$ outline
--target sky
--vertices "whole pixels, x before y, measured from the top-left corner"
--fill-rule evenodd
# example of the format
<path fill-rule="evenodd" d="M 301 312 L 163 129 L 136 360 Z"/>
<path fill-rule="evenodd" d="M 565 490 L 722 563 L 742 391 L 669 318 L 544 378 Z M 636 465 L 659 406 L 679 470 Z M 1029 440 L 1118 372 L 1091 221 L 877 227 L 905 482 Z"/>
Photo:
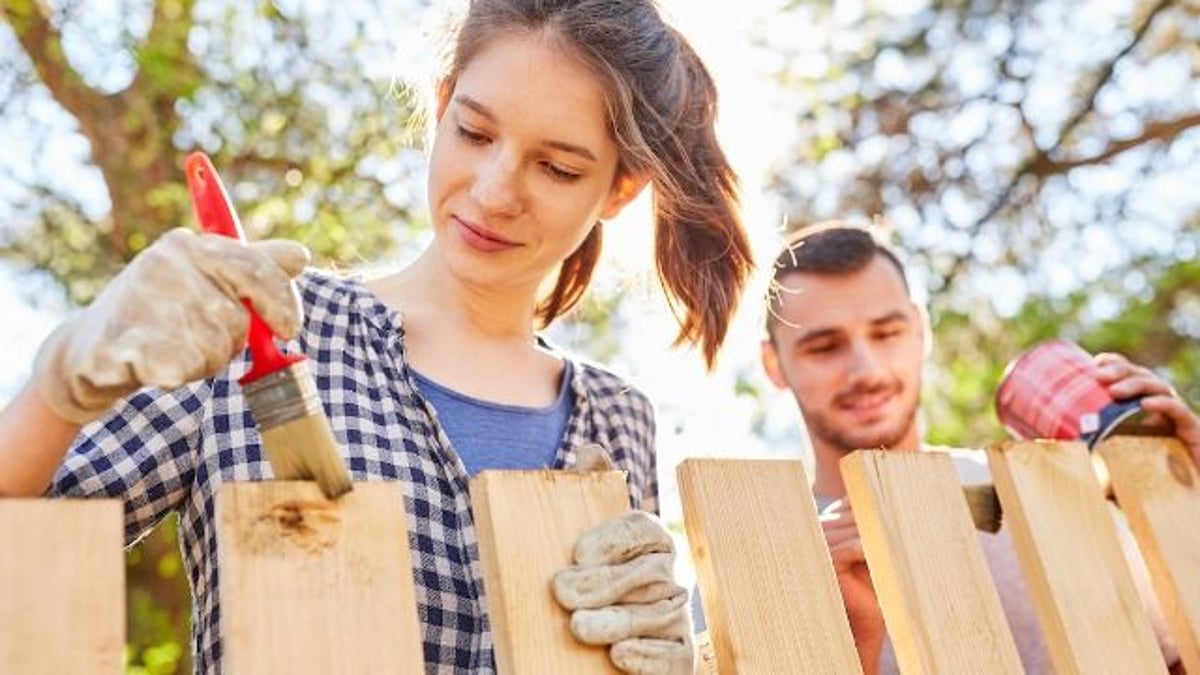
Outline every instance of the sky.
<path fill-rule="evenodd" d="M 682 349 L 667 351 L 675 330 L 661 298 L 651 290 L 655 285 L 651 249 L 648 200 L 644 198 L 610 226 L 606 244 L 606 262 L 595 283 L 630 288 L 629 278 L 636 278 L 633 302 L 626 308 L 628 323 L 636 328 L 626 339 L 629 345 L 622 368 L 658 403 L 660 428 L 659 443 L 664 516 L 678 518 L 678 504 L 670 469 L 685 456 L 805 456 L 804 442 L 792 404 L 781 395 L 767 415 L 768 432 L 777 442 L 769 444 L 749 431 L 757 408 L 748 398 L 734 395 L 736 378 L 756 377 L 761 314 L 753 298 L 762 297 L 762 279 L 756 279 L 733 325 L 717 371 L 705 373 L 699 353 Z M 770 63 L 769 55 L 752 48 L 744 36 L 753 30 L 761 30 L 782 0 L 742 0 L 736 3 L 665 0 L 662 4 L 674 23 L 688 36 L 716 79 L 720 91 L 719 132 L 728 157 L 741 178 L 744 213 L 757 257 L 771 257 L 778 242 L 780 216 L 762 188 L 766 170 L 774 155 L 789 145 L 783 135 L 789 124 L 781 106 L 770 105 L 771 94 L 763 75 Z M 0 398 L 0 403 L 11 398 L 28 378 L 36 347 L 64 316 L 66 309 L 33 286 L 30 278 L 0 267 Z M 32 171 L 28 157 L 65 166 L 78 165 L 78 160 L 58 162 L 57 156 L 78 158 L 87 148 L 46 102 L 46 111 L 37 121 L 63 127 L 57 141 L 40 153 L 31 153 L 15 138 L 0 151 L 0 162 L 9 163 L 5 171 Z M 62 180 L 79 185 L 95 185 L 95 175 L 63 173 Z M 91 11 L 113 11 L 115 0 L 97 0 L 87 6 Z M 83 201 L 104 205 L 102 194 L 90 200 L 84 189 Z M 38 298 L 39 308 L 29 304 Z"/>

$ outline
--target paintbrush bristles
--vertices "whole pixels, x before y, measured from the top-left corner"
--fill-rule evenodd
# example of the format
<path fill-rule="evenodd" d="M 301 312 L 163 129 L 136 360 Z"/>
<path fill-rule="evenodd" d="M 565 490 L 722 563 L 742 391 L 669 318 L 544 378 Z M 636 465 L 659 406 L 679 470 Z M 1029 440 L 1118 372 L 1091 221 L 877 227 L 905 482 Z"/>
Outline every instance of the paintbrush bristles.
<path fill-rule="evenodd" d="M 990 484 L 964 485 L 963 490 L 975 528 L 980 531 L 995 533 L 1000 529 L 1002 518 L 1002 509 L 994 485 Z"/>
<path fill-rule="evenodd" d="M 321 404 L 306 361 L 300 361 L 243 386 L 243 393 L 259 428 L 263 450 L 276 478 L 283 480 L 315 480 L 326 497 L 333 499 L 350 491 L 353 486 L 339 448 Z"/>
<path fill-rule="evenodd" d="M 334 499 L 352 490 L 351 477 L 340 455 L 339 448 L 324 414 L 305 416 L 261 432 L 262 446 L 276 478 L 283 480 L 295 479 L 316 481 L 327 498 Z"/>

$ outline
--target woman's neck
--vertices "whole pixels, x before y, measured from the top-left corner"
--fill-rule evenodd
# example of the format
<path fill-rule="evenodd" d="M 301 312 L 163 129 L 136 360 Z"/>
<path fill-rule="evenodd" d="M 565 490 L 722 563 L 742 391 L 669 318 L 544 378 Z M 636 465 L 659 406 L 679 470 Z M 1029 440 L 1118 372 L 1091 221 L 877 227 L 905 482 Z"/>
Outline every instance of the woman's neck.
<path fill-rule="evenodd" d="M 368 286 L 388 306 L 403 312 L 406 324 L 411 319 L 419 321 L 434 320 L 444 328 L 480 339 L 514 341 L 532 345 L 536 302 L 536 289 L 500 288 L 468 285 L 450 274 L 439 256 L 435 246 L 430 246 L 410 265 L 397 273 L 369 282 Z"/>

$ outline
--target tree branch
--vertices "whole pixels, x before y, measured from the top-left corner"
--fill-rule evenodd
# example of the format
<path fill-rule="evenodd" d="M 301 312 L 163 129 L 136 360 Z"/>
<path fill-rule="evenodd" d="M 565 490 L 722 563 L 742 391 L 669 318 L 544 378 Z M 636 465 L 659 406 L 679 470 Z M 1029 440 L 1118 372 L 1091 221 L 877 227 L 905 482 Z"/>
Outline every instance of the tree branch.
<path fill-rule="evenodd" d="M 1200 125 L 1200 112 L 1175 119 L 1153 122 L 1145 125 L 1142 133 L 1137 136 L 1113 142 L 1101 152 L 1087 157 L 1072 159 L 1056 160 L 1043 156 L 1036 162 L 1027 168 L 1029 174 L 1040 178 L 1068 172 L 1078 167 L 1101 164 L 1127 151 L 1147 143 L 1170 141 L 1188 129 Z"/>
<path fill-rule="evenodd" d="M 36 0 L 3 0 L 0 4 L 0 13 L 12 27 L 22 47 L 30 59 L 40 79 L 55 99 L 76 118 L 81 125 L 87 128 L 91 112 L 105 104 L 105 98 L 86 85 L 80 76 L 67 62 L 61 39 L 61 35 L 49 20 L 47 7 Z"/>
<path fill-rule="evenodd" d="M 1150 10 L 1130 41 L 1116 54 L 1106 62 L 1099 75 L 1086 96 L 1084 102 L 1064 125 L 1053 146 L 1043 151 L 1042 155 L 1049 156 L 1058 150 L 1070 135 L 1094 109 L 1096 99 L 1102 89 L 1111 81 L 1118 63 L 1132 52 L 1142 41 L 1158 15 L 1174 4 L 1175 0 L 1159 0 Z"/>
<path fill-rule="evenodd" d="M 1028 179 L 1040 180 L 1046 175 L 1034 170 L 1054 160 L 1050 157 L 1063 146 L 1071 134 L 1094 109 L 1096 99 L 1100 92 L 1111 80 L 1118 63 L 1127 56 L 1142 42 L 1158 15 L 1174 4 L 1175 0 L 1159 0 L 1149 11 L 1127 44 L 1104 64 L 1081 104 L 1063 126 L 1053 145 L 1045 149 L 1036 148 L 1017 169 L 1006 186 L 983 213 L 965 230 L 972 244 L 978 237 L 985 225 L 1008 205 L 1021 184 Z M 947 289 L 961 272 L 972 255 L 969 251 L 956 257 L 946 272 L 940 276 L 942 290 Z"/>

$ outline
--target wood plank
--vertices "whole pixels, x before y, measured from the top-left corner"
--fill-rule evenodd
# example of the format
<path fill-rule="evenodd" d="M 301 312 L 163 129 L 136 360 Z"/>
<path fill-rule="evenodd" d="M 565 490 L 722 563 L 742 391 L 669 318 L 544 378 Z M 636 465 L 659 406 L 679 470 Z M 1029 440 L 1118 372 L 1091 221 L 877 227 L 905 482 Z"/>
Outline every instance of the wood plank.
<path fill-rule="evenodd" d="M 119 500 L 3 499 L 0 503 L 0 598 L 0 673 L 118 673 L 122 671 L 125 640 L 125 575 L 123 545 L 122 505 Z"/>
<path fill-rule="evenodd" d="M 938 453 L 881 451 L 858 451 L 844 458 L 839 464 L 877 593 L 900 668 L 904 673 L 1021 673 L 1021 662 L 979 543 L 953 462 L 950 456 Z"/>
<path fill-rule="evenodd" d="M 1120 545 L 1112 517 L 1085 446 L 1077 442 L 1034 441 L 1008 442 L 992 445 L 987 454 L 1003 509 L 1005 526 L 1010 528 L 1054 666 L 1059 675 L 1110 673 L 1114 674 L 1167 672 L 1164 661 L 1137 593 Z"/>
<path fill-rule="evenodd" d="M 676 469 L 689 545 L 698 575 L 706 621 L 716 654 L 718 671 L 724 675 L 743 673 L 841 674 L 862 672 L 825 540 L 819 527 L 813 497 L 800 461 L 757 460 L 688 459 Z"/>
<path fill-rule="evenodd" d="M 1184 665 L 1189 672 L 1200 673 L 1200 527 L 1200 476 L 1186 448 L 1176 438 L 1114 437 L 1102 442 L 1096 452 L 1104 460 L 1116 495 L 1149 569 L 1153 584 Z"/>
<path fill-rule="evenodd" d="M 572 552 L 578 538 L 589 529 L 629 511 L 629 497 L 622 471 L 570 472 L 541 470 L 537 471 L 482 471 L 470 481 L 470 490 L 498 670 L 499 674 L 562 673 L 581 675 L 592 673 L 616 673 L 604 647 L 587 646 L 577 641 L 569 632 L 569 613 L 555 602 L 550 585 L 554 574 L 572 563 Z"/>
<path fill-rule="evenodd" d="M 423 674 L 425 670 L 413 582 L 407 522 L 401 485 L 389 482 L 356 483 L 353 491 L 334 501 L 327 500 L 315 483 L 307 481 L 268 481 L 223 484 L 218 495 L 218 546 L 225 669 L 232 673 L 372 673 Z"/>

